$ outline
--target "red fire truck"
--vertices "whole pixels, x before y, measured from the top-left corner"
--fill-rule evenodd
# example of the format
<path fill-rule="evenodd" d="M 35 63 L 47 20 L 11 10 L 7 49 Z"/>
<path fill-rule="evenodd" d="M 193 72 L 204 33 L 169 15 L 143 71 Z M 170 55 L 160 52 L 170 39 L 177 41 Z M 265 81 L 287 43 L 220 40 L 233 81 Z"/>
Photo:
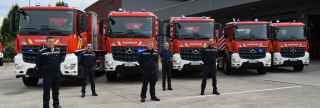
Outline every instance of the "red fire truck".
<path fill-rule="evenodd" d="M 187 17 L 181 16 L 183 17 L 173 17 L 171 18 L 169 23 L 167 26 L 167 37 L 169 37 L 170 50 L 173 52 L 173 70 L 176 71 L 180 71 L 185 69 L 196 68 L 203 64 L 202 60 L 201 59 L 200 52 L 203 47 L 215 43 L 214 32 L 214 20 L 209 17 Z"/>
<path fill-rule="evenodd" d="M 3 59 L 4 61 L 4 57 L 5 47 L 4 45 L 1 41 L 0 43 L 0 66 L 2 66 L 4 62 Z"/>
<path fill-rule="evenodd" d="M 40 78 L 36 75 L 35 66 L 35 62 L 36 56 L 39 52 L 40 49 L 44 47 L 48 43 L 45 43 L 47 37 L 55 37 L 55 44 L 62 49 L 67 53 L 64 61 L 61 65 L 61 71 L 62 75 L 66 78 L 77 78 L 79 74 L 79 70 L 77 52 L 83 48 L 89 43 L 98 38 L 97 31 L 97 19 L 95 14 L 91 13 L 86 13 L 79 10 L 75 8 L 64 6 L 50 6 L 46 7 L 42 6 L 31 6 L 22 8 L 17 12 L 16 17 L 19 22 L 11 25 L 18 25 L 19 28 L 14 28 L 18 32 L 16 40 L 16 50 L 17 54 L 14 59 L 16 76 L 18 78 L 22 78 L 23 83 L 27 86 L 36 86 Z"/>
<path fill-rule="evenodd" d="M 304 33 L 305 33 L 304 28 L 305 24 L 301 22 L 281 22 L 277 23 L 273 23 L 271 26 L 272 26 L 273 36 L 272 34 L 273 39 L 272 44 L 273 42 L 272 65 L 275 66 L 292 66 L 295 72 L 296 71 L 302 71 L 304 67 L 304 65 L 308 65 L 310 61 L 309 58 L 309 54 L 308 49 L 309 45 Z"/>
<path fill-rule="evenodd" d="M 157 41 L 159 29 L 159 25 L 158 18 L 155 14 L 151 12 L 141 11 L 125 11 L 120 9 L 119 11 L 113 11 L 109 13 L 107 22 L 105 22 L 105 30 L 107 38 L 106 39 L 106 50 L 107 52 L 105 56 L 105 64 L 106 78 L 111 81 L 119 80 L 121 74 L 134 74 L 136 70 L 139 65 L 138 61 L 137 63 L 138 50 L 146 48 L 147 46 L 151 46 L 154 49 L 158 49 Z"/>
<path fill-rule="evenodd" d="M 222 59 L 219 59 L 219 63 L 220 68 L 222 68 L 224 73 L 229 74 L 233 74 L 236 70 L 240 70 L 248 68 L 256 68 L 259 74 L 266 74 L 266 67 L 271 67 L 271 51 L 272 49 L 271 40 L 269 40 L 269 36 L 268 30 L 270 23 L 265 21 L 261 21 L 255 20 L 257 21 L 234 21 L 226 24 L 224 32 L 225 39 L 225 43 L 223 47 L 223 52 L 221 55 Z"/>

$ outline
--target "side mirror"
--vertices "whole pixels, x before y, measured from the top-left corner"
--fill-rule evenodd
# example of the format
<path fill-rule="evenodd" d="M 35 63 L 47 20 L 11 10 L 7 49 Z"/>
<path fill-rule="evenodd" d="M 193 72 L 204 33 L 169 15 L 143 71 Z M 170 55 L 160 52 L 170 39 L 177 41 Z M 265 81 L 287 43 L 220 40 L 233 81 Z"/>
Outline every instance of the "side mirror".
<path fill-rule="evenodd" d="M 20 23 L 20 17 L 23 16 L 26 20 L 27 18 L 27 14 L 21 9 L 19 10 L 18 10 L 13 14 L 10 16 L 9 22 L 10 24 L 9 23 L 10 27 L 9 28 L 10 32 L 17 33 L 19 29 Z"/>
<path fill-rule="evenodd" d="M 214 33 L 215 37 L 214 35 L 215 38 L 221 38 L 219 37 L 223 36 L 223 25 L 219 23 L 214 23 Z"/>
<path fill-rule="evenodd" d="M 268 38 L 272 39 L 277 38 L 275 36 L 277 32 L 279 29 L 278 29 L 274 27 L 269 26 L 268 29 Z"/>
<path fill-rule="evenodd" d="M 84 14 L 80 15 L 79 29 L 79 31 L 80 33 L 85 32 L 89 31 L 88 30 L 88 18 L 87 14 Z"/>
<path fill-rule="evenodd" d="M 108 19 L 110 24 L 113 25 L 115 25 L 116 22 L 115 21 L 113 18 L 109 17 Z"/>
<path fill-rule="evenodd" d="M 171 28 L 169 23 L 165 24 L 165 28 L 164 26 L 165 32 L 165 36 L 168 38 L 172 37 L 171 36 Z"/>

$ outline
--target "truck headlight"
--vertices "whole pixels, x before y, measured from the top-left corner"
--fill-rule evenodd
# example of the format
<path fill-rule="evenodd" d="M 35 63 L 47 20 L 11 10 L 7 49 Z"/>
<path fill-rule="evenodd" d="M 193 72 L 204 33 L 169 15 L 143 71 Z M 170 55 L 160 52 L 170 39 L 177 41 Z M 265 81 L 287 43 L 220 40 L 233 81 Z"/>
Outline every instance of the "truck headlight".
<path fill-rule="evenodd" d="M 76 65 L 77 64 L 68 64 L 64 65 L 65 70 L 66 69 L 70 69 L 71 70 L 75 69 Z"/>
<path fill-rule="evenodd" d="M 105 61 L 106 65 L 110 66 L 114 63 L 112 61 Z"/>
<path fill-rule="evenodd" d="M 241 60 L 238 58 L 234 57 L 233 59 L 232 57 L 232 63 L 239 63 Z"/>
<path fill-rule="evenodd" d="M 22 65 L 16 64 L 15 63 L 15 68 L 18 70 L 22 69 L 24 67 Z"/>
<path fill-rule="evenodd" d="M 178 64 L 181 62 L 179 55 L 173 55 L 172 59 L 173 61 L 173 63 Z"/>
<path fill-rule="evenodd" d="M 274 57 L 273 60 L 276 61 L 281 61 L 281 58 Z"/>
<path fill-rule="evenodd" d="M 4 57 L 3 53 L 0 53 L 0 58 L 3 58 Z"/>
<path fill-rule="evenodd" d="M 173 60 L 173 64 L 178 64 L 182 61 L 179 60 Z"/>

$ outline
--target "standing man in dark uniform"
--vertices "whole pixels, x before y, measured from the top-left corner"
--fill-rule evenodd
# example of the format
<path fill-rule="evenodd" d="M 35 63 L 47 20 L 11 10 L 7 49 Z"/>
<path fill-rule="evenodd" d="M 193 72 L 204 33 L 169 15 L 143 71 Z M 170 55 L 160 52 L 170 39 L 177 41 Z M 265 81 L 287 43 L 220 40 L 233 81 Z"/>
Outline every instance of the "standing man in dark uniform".
<path fill-rule="evenodd" d="M 88 44 L 87 47 L 86 51 L 82 52 L 80 56 L 80 65 L 83 69 L 82 70 L 82 77 L 83 79 L 81 93 L 81 97 L 85 97 L 85 95 L 86 91 L 85 91 L 88 79 L 90 81 L 91 85 L 92 96 L 98 96 L 95 90 L 95 84 L 94 80 L 95 74 L 96 61 L 96 57 L 95 53 L 91 44 Z"/>
<path fill-rule="evenodd" d="M 55 47 L 55 44 L 54 44 L 56 40 L 52 37 L 48 37 L 47 39 L 48 47 L 44 47 L 44 48 L 40 50 L 39 54 L 36 60 L 36 67 L 38 70 L 38 71 L 42 73 L 43 79 L 43 108 L 49 108 L 50 96 L 50 90 L 52 90 L 53 107 L 56 108 L 61 108 L 61 106 L 59 104 L 59 84 L 62 77 L 60 69 L 60 65 L 64 60 L 64 59 L 66 52 L 62 51 L 62 49 Z"/>
<path fill-rule="evenodd" d="M 141 102 L 145 102 L 148 85 L 149 83 L 150 85 L 150 90 L 151 100 L 154 101 L 159 101 L 161 100 L 157 97 L 156 96 L 155 91 L 155 87 L 158 77 L 158 55 L 157 51 L 153 50 L 151 46 L 147 46 L 147 49 L 143 51 L 137 51 L 141 53 L 139 55 L 139 59 L 138 61 L 140 65 L 143 72 L 143 81 L 141 93 Z"/>
<path fill-rule="evenodd" d="M 205 46 L 203 50 L 201 51 L 201 55 L 202 61 L 205 63 L 202 66 L 202 78 L 203 76 L 201 87 L 201 95 L 204 95 L 205 90 L 206 86 L 207 78 L 211 76 L 212 76 L 212 80 L 213 94 L 218 95 L 220 95 L 220 93 L 218 92 L 216 76 L 216 61 L 217 49 L 216 49 L 211 46 Z"/>
<path fill-rule="evenodd" d="M 171 86 L 171 77 L 172 73 L 171 75 L 172 63 L 172 54 L 170 50 L 169 49 L 169 45 L 168 43 L 164 43 L 164 45 L 160 53 L 162 65 L 162 87 L 164 92 L 166 89 L 166 81 L 168 85 L 168 90 L 173 90 Z"/>

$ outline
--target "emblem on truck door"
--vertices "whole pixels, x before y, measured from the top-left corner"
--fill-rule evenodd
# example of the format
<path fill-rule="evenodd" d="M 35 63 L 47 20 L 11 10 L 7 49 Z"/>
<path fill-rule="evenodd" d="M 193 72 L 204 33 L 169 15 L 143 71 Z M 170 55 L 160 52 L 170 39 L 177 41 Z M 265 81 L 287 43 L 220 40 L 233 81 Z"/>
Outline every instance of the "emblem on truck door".
<path fill-rule="evenodd" d="M 297 51 L 293 48 L 291 49 L 290 50 L 291 53 L 295 53 Z"/>
<path fill-rule="evenodd" d="M 200 52 L 200 51 L 196 49 L 197 50 L 193 50 L 192 53 L 196 55 L 201 53 Z"/>
<path fill-rule="evenodd" d="M 253 53 L 257 53 L 255 49 L 250 49 L 250 51 L 248 52 Z"/>
<path fill-rule="evenodd" d="M 125 52 L 128 54 L 129 54 L 129 55 L 134 53 L 132 49 L 131 48 L 127 48 L 129 49 Z"/>

